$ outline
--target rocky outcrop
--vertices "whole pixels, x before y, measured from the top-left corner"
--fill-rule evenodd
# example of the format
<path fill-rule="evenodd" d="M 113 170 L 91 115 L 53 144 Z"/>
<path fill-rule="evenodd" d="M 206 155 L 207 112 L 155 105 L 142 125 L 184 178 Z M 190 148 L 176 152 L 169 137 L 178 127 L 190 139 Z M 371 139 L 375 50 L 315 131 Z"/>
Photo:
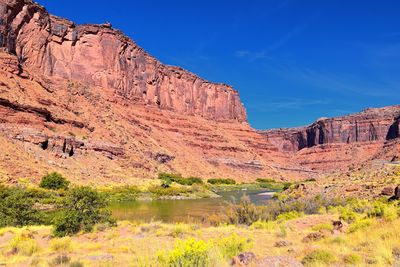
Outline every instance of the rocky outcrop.
<path fill-rule="evenodd" d="M 112 88 L 117 95 L 131 101 L 166 109 L 185 114 L 202 116 L 209 119 L 218 120 L 231 120 L 241 122 L 246 122 L 246 112 L 240 100 L 238 92 L 227 85 L 210 83 L 183 69 L 164 65 L 148 54 L 134 42 L 119 31 L 112 29 L 110 24 L 94 25 L 79 25 L 64 19 L 49 15 L 44 8 L 28 0 L 0 0 L 0 46 L 17 57 L 19 63 L 15 66 L 20 66 L 38 81 L 46 84 L 70 80 L 83 82 L 91 86 L 98 86 L 104 88 Z"/>
<path fill-rule="evenodd" d="M 266 139 L 276 145 L 281 151 L 290 152 L 295 152 L 305 148 L 310 148 L 318 145 L 340 143 L 349 144 L 363 142 L 386 141 L 384 140 L 394 139 L 399 137 L 399 126 L 400 106 L 394 106 L 390 107 L 368 109 L 358 113 L 346 116 L 331 118 L 323 118 L 310 125 L 305 127 L 269 130 L 260 132 L 266 137 Z"/>

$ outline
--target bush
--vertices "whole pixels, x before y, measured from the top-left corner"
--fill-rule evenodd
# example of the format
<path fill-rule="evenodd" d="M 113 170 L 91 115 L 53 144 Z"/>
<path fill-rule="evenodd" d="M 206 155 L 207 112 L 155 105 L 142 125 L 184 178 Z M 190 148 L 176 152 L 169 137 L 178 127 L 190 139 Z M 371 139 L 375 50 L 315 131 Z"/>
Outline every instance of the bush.
<path fill-rule="evenodd" d="M 271 179 L 259 178 L 255 180 L 257 181 L 255 182 L 262 183 L 275 183 L 275 180 Z"/>
<path fill-rule="evenodd" d="M 164 265 L 174 267 L 200 267 L 209 266 L 210 261 L 209 256 L 210 245 L 204 241 L 200 240 L 199 241 L 193 238 L 190 238 L 184 241 L 179 240 L 172 251 L 168 252 L 162 252 L 158 254 L 159 261 L 163 263 Z"/>
<path fill-rule="evenodd" d="M 28 235 L 24 233 L 16 235 L 11 241 L 10 246 L 11 247 L 12 253 L 16 253 L 20 254 L 24 256 L 31 256 L 35 253 L 39 251 L 40 249 L 39 245 L 36 240 L 32 239 L 29 235 Z"/>
<path fill-rule="evenodd" d="M 92 188 L 83 186 L 72 189 L 68 195 L 63 206 L 63 209 L 60 215 L 55 219 L 54 226 L 54 234 L 57 236 L 63 236 L 75 234 L 82 230 L 86 232 L 92 231 L 94 225 L 98 223 L 107 223 L 113 225 L 116 223 L 111 217 L 111 213 L 105 209 L 107 205 L 105 198 Z"/>
<path fill-rule="evenodd" d="M 203 184 L 203 180 L 201 178 L 195 177 L 184 178 L 179 174 L 164 173 L 160 173 L 157 177 L 163 181 L 162 187 L 167 188 L 170 186 L 171 182 L 174 182 L 183 185 Z"/>
<path fill-rule="evenodd" d="M 276 218 L 276 220 L 281 221 L 283 221 L 295 219 L 299 218 L 300 216 L 299 212 L 295 211 L 289 211 L 291 212 L 286 212 L 278 215 Z"/>
<path fill-rule="evenodd" d="M 232 185 L 236 184 L 236 181 L 232 179 L 225 179 L 221 178 L 217 178 L 215 179 L 209 179 L 206 181 L 210 184 L 216 185 L 223 184 L 228 185 Z"/>
<path fill-rule="evenodd" d="M 217 242 L 217 245 L 223 257 L 230 259 L 233 257 L 238 255 L 245 250 L 248 244 L 246 238 L 239 237 L 237 234 L 232 234 L 231 236 L 219 239 Z"/>
<path fill-rule="evenodd" d="M 362 229 L 364 229 L 370 226 L 372 222 L 372 220 L 370 219 L 361 219 L 354 221 L 349 227 L 349 232 L 352 233 Z"/>
<path fill-rule="evenodd" d="M 256 222 L 261 220 L 265 220 L 265 213 L 263 208 L 255 205 L 251 202 L 249 197 L 244 195 L 241 199 L 240 203 L 237 205 L 231 205 L 230 209 L 228 213 L 228 219 L 231 224 L 239 224 L 250 225 Z"/>
<path fill-rule="evenodd" d="M 360 264 L 362 260 L 361 256 L 360 256 L 356 254 L 349 254 L 345 256 L 344 255 L 343 261 L 347 264 L 356 265 Z"/>
<path fill-rule="evenodd" d="M 67 180 L 60 174 L 56 172 L 52 172 L 43 177 L 39 185 L 39 187 L 49 189 L 55 190 L 64 189 L 68 189 L 70 182 Z"/>
<path fill-rule="evenodd" d="M 44 219 L 43 213 L 35 207 L 35 200 L 29 196 L 25 190 L 17 188 L 8 188 L 0 185 L 0 227 L 11 226 L 19 227 L 29 225 L 33 225 L 43 223 Z"/>
<path fill-rule="evenodd" d="M 309 253 L 303 258 L 302 263 L 307 266 L 317 264 L 321 264 L 328 265 L 334 262 L 335 261 L 335 257 L 331 252 L 323 250 L 317 249 L 319 250 L 315 250 Z"/>

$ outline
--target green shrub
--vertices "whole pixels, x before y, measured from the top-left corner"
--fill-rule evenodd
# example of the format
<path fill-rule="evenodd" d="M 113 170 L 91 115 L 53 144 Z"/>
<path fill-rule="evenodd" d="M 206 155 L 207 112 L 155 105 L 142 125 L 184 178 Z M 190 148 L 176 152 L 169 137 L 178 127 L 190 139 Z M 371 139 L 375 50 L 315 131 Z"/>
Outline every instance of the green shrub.
<path fill-rule="evenodd" d="M 236 205 L 232 204 L 228 212 L 228 217 L 229 223 L 233 224 L 237 224 L 250 225 L 256 222 L 261 220 L 265 220 L 265 215 L 264 208 L 253 204 L 248 196 L 243 196 L 240 201 L 240 203 Z"/>
<path fill-rule="evenodd" d="M 289 211 L 291 212 L 286 212 L 278 215 L 276 218 L 276 220 L 281 221 L 283 221 L 295 219 L 300 217 L 300 216 L 299 212 L 295 211 Z"/>
<path fill-rule="evenodd" d="M 356 254 L 349 254 L 344 256 L 343 261 L 347 264 L 356 265 L 360 264 L 362 260 L 361 256 L 360 256 Z"/>
<path fill-rule="evenodd" d="M 69 181 L 65 179 L 62 175 L 56 172 L 52 172 L 43 177 L 39 185 L 39 187 L 49 189 L 56 190 L 63 189 L 67 189 L 70 183 Z"/>
<path fill-rule="evenodd" d="M 309 253 L 303 258 L 302 263 L 306 266 L 318 264 L 328 265 L 334 262 L 335 261 L 335 257 L 331 252 L 319 249 L 318 249 Z"/>
<path fill-rule="evenodd" d="M 232 185 L 236 184 L 236 181 L 232 179 L 215 178 L 213 179 L 209 179 L 206 181 L 210 184 L 216 185 L 223 184 L 228 185 Z"/>
<path fill-rule="evenodd" d="M 209 255 L 210 245 L 205 242 L 201 240 L 197 240 L 193 238 L 190 238 L 184 241 L 179 240 L 172 251 L 166 252 L 159 252 L 158 255 L 159 260 L 163 265 L 173 267 L 202 267 L 209 266 L 210 260 Z"/>
<path fill-rule="evenodd" d="M 371 225 L 372 221 L 373 220 L 368 218 L 366 219 L 359 219 L 353 222 L 349 227 L 349 232 L 352 233 L 357 231 L 361 229 L 364 229 Z"/>
<path fill-rule="evenodd" d="M 383 212 L 383 216 L 382 217 L 387 221 L 392 221 L 398 218 L 398 208 L 394 206 L 390 205 L 388 205 L 384 208 Z"/>
<path fill-rule="evenodd" d="M 220 251 L 223 257 L 230 259 L 233 257 L 238 255 L 245 250 L 248 245 L 246 238 L 239 237 L 238 235 L 234 233 L 231 236 L 219 239 L 215 242 Z"/>
<path fill-rule="evenodd" d="M 191 177 L 185 178 L 183 177 L 179 174 L 164 173 L 160 173 L 157 177 L 163 181 L 162 187 L 166 188 L 170 186 L 171 182 L 174 182 L 183 185 L 203 184 L 203 180 L 201 178 L 195 177 Z"/>
<path fill-rule="evenodd" d="M 93 189 L 83 186 L 72 189 L 69 193 L 65 202 L 61 214 L 54 220 L 54 234 L 57 236 L 63 236 L 75 234 L 82 230 L 86 232 L 92 231 L 94 225 L 98 223 L 107 223 L 112 225 L 116 224 L 111 217 L 111 213 L 106 209 L 107 203 L 103 196 Z"/>
<path fill-rule="evenodd" d="M 16 253 L 20 254 L 24 256 L 32 256 L 32 255 L 40 250 L 39 243 L 38 245 L 37 241 L 29 237 L 29 235 L 23 233 L 17 235 L 11 240 L 10 244 L 11 250 L 12 248 L 12 253 Z"/>
<path fill-rule="evenodd" d="M 18 188 L 10 188 L 0 185 L 0 227 L 9 226 L 14 226 L 19 227 L 27 225 L 31 225 L 40 224 L 44 221 L 44 217 L 42 212 L 38 210 L 35 206 L 35 199 L 29 196 L 25 190 Z"/>
<path fill-rule="evenodd" d="M 254 222 L 251 226 L 252 229 L 260 229 L 265 230 L 270 232 L 276 230 L 278 226 L 278 223 L 275 221 L 256 221 L 258 222 Z"/>
<path fill-rule="evenodd" d="M 275 183 L 275 180 L 271 179 L 259 178 L 255 180 L 257 181 L 255 182 L 262 183 Z"/>

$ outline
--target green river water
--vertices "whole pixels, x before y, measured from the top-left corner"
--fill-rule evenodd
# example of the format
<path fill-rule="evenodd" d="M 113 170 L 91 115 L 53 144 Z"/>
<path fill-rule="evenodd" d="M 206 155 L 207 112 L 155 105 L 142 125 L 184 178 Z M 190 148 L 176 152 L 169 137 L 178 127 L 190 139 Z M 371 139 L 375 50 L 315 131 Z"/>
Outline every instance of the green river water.
<path fill-rule="evenodd" d="M 140 222 L 161 221 L 166 223 L 185 222 L 198 222 L 210 215 L 222 212 L 228 208 L 229 202 L 239 201 L 242 196 L 246 195 L 250 197 L 251 202 L 257 205 L 264 205 L 272 197 L 272 193 L 268 194 L 269 191 L 256 191 L 247 190 L 243 191 L 237 191 L 219 192 L 220 198 L 211 198 L 184 200 L 164 200 L 142 201 L 132 201 L 113 203 L 110 207 L 114 218 L 118 220 L 126 220 L 136 222 Z"/>

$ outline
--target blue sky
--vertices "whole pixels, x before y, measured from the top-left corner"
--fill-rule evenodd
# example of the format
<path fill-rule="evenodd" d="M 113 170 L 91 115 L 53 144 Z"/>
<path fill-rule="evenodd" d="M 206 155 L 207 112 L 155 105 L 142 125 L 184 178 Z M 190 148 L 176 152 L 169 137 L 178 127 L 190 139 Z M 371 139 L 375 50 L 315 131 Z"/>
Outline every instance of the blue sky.
<path fill-rule="evenodd" d="M 211 0 L 194 1 L 172 0 L 112 0 L 61 0 L 39 0 L 51 13 L 70 19 L 78 23 L 102 23 L 109 20 L 115 28 L 123 31 L 147 51 L 164 63 L 183 67 L 210 81 L 228 83 L 239 91 L 247 110 L 250 124 L 257 129 L 264 129 L 305 125 L 321 117 L 331 117 L 359 111 L 365 108 L 400 104 L 400 1 L 378 0 L 354 0 L 350 1 L 338 0 L 323 1 L 295 0 L 265 1 Z"/>

